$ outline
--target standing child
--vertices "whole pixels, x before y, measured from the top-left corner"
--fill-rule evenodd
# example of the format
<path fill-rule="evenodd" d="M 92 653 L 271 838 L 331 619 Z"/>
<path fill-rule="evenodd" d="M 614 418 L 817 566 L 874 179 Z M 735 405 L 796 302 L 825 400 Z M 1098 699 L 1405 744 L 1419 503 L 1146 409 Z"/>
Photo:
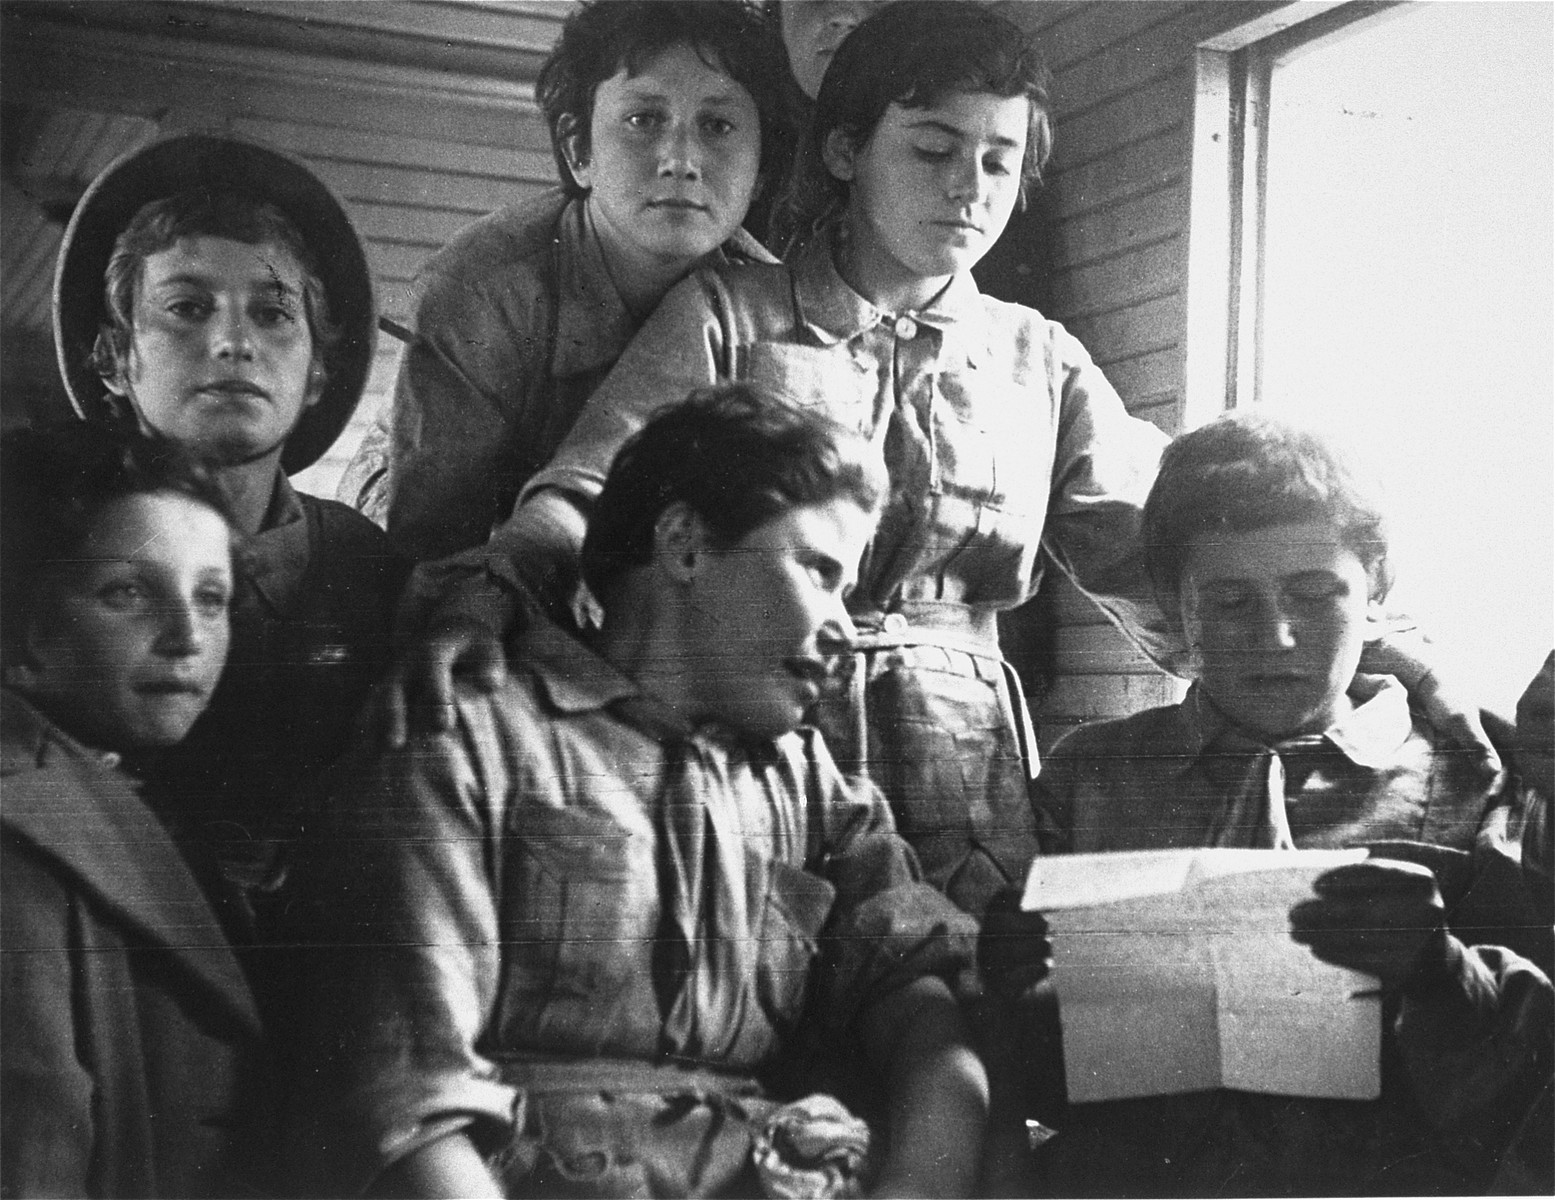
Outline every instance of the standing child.
<path fill-rule="evenodd" d="M 230 664 L 209 709 L 151 780 L 190 837 L 207 840 L 233 876 L 257 887 L 275 882 L 278 844 L 295 826 L 294 796 L 339 754 L 388 651 L 392 613 L 404 570 L 381 531 L 344 505 L 297 493 L 287 477 L 317 461 L 345 426 L 364 386 L 373 354 L 375 319 L 371 280 L 359 240 L 342 205 L 305 166 L 275 151 L 230 137 L 189 133 L 155 143 L 108 166 L 83 196 L 64 236 L 56 282 L 56 338 L 62 371 L 77 411 L 90 420 L 126 426 L 170 439 L 210 464 L 246 539 L 247 564 L 235 596 Z"/>
<path fill-rule="evenodd" d="M 537 80 L 536 95 L 548 122 L 561 186 L 487 216 L 465 229 L 421 270 L 413 325 L 393 400 L 350 466 L 339 495 L 382 524 L 402 549 L 420 561 L 483 544 L 494 525 L 508 517 L 521 486 L 551 457 L 585 402 L 666 291 L 698 264 L 771 260 L 740 226 L 756 188 L 786 167 L 778 129 L 780 70 L 772 59 L 760 12 L 735 0 L 613 0 L 584 4 L 569 17 Z"/>
<path fill-rule="evenodd" d="M 824 79 L 802 166 L 801 208 L 818 213 L 811 238 L 784 265 L 706 268 L 673 289 L 590 402 L 550 466 L 526 484 L 519 509 L 488 546 L 488 574 L 451 589 L 412 668 L 444 696 L 449 662 L 495 663 L 496 632 L 519 610 L 517 595 L 567 596 L 575 579 L 585 517 L 617 447 L 657 409 L 716 379 L 748 380 L 776 398 L 820 409 L 864 435 L 891 475 L 892 496 L 863 560 L 850 607 L 859 629 L 851 695 L 819 713 L 830 745 L 848 770 L 865 769 L 880 784 L 932 881 L 974 915 L 999 888 L 1021 878 L 1038 845 L 1028 791 L 1035 755 L 1025 700 L 997 642 L 998 615 L 1030 599 L 1052 565 L 1073 578 L 1162 665 L 1176 663 L 1176 647 L 1153 604 L 1139 558 L 1138 519 L 1165 437 L 1132 416 L 1077 339 L 1032 309 L 982 296 L 971 274 L 1046 161 L 1052 135 L 1044 74 L 1030 40 L 1011 22 L 977 3 L 900 0 L 869 17 L 842 42 Z"/>

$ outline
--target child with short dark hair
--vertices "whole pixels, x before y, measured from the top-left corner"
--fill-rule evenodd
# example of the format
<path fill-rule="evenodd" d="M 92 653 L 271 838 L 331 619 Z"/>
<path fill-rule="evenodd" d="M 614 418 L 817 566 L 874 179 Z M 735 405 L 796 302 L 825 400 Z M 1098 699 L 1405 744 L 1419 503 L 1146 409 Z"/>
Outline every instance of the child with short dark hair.
<path fill-rule="evenodd" d="M 1390 588 L 1386 525 L 1379 493 L 1328 440 L 1298 425 L 1237 411 L 1181 436 L 1168 447 L 1144 510 L 1142 543 L 1162 609 L 1180 623 L 1195 681 L 1183 702 L 1080 728 L 1062 740 L 1045 761 L 1037 786 L 1049 852 L 1139 850 L 1181 847 L 1343 848 L 1382 843 L 1373 853 L 1467 861 L 1483 820 L 1503 795 L 1412 712 L 1403 687 L 1389 677 L 1356 675 L 1369 619 Z M 1400 992 L 1436 974 L 1411 972 L 1431 947 L 1445 963 L 1444 911 L 1431 871 L 1416 863 L 1369 860 L 1320 876 L 1317 898 L 1292 909 L 1295 936 L 1327 958 L 1380 976 L 1390 1023 L 1403 1012 L 1419 1025 L 1389 1024 L 1380 1100 L 1364 1103 L 1211 1091 L 1173 1097 L 1075 1105 L 1055 1121 L 1064 1131 L 1038 1157 L 1057 1194 L 1203 1194 L 1231 1179 L 1238 1194 L 1460 1193 L 1482 1189 L 1494 1168 L 1494 1149 L 1463 1153 L 1468 1110 L 1493 1104 L 1492 1084 L 1528 1104 L 1521 1068 L 1499 1058 L 1450 1100 L 1441 1070 L 1423 1084 L 1419 1064 L 1446 1062 L 1440 1039 L 1473 1026 L 1398 1008 Z M 1433 907 L 1436 916 L 1378 949 L 1376 933 L 1341 929 L 1367 890 Z M 1538 1044 L 1537 1006 L 1548 1008 L 1547 982 L 1509 1044 Z M 1433 1112 L 1454 1114 L 1441 1129 L 1424 1119 L 1413 1097 L 1423 1085 L 1433 1089 Z M 1537 971 L 1522 962 L 1508 994 L 1526 995 Z M 1006 937 L 1021 921 L 1004 918 Z"/>
<path fill-rule="evenodd" d="M 323 934 L 304 1086 L 295 1103 L 292 1143 L 309 1192 L 441 1195 L 609 1196 L 800 1195 L 969 1195 L 979 1163 L 988 1086 L 947 981 L 969 965 L 974 924 L 924 881 L 877 791 L 839 772 L 817 731 L 799 727 L 852 631 L 843 600 L 885 492 L 885 478 L 862 440 L 819 417 L 734 386 L 710 390 L 656 416 L 621 451 L 604 486 L 582 558 L 605 609 L 602 629 L 586 643 L 539 619 L 510 645 L 507 678 L 492 696 L 466 687 L 456 700 L 456 730 L 354 762 L 299 880 L 300 919 Z M 832 1099 L 792 1100 L 803 1030 L 817 1030 L 859 1054 L 880 1086 L 883 1121 L 867 1165 L 868 1132 Z"/>
<path fill-rule="evenodd" d="M 216 688 L 227 650 L 235 536 L 220 487 L 175 446 L 104 426 L 74 423 L 56 428 L 13 430 L 0 440 L 0 579 L 3 583 L 0 714 L 0 1192 L 8 1196 L 209 1196 L 242 1194 L 234 1136 L 242 1118 L 264 1104 L 256 1003 L 202 884 L 201 865 L 177 843 L 142 789 L 145 772 L 186 735 Z"/>
<path fill-rule="evenodd" d="M 1468 850 L 1493 789 L 1457 755 L 1440 752 L 1438 735 L 1412 715 L 1404 689 L 1388 677 L 1355 677 L 1362 647 L 1391 583 L 1384 516 L 1375 485 L 1359 476 L 1331 444 L 1309 430 L 1254 414 L 1237 412 L 1182 436 L 1169 447 L 1144 509 L 1141 543 L 1160 604 L 1179 624 L 1196 682 L 1182 703 L 1083 727 L 1056 746 L 1041 775 L 1042 808 L 1058 830 L 1048 849 L 1076 852 L 1190 846 L 1334 847 L 1386 839 L 1408 839 Z"/>
<path fill-rule="evenodd" d="M 589 396 L 666 291 L 698 264 L 771 259 L 741 226 L 755 190 L 787 167 L 780 115 L 781 75 L 759 9 L 736 0 L 609 0 L 584 4 L 569 16 L 536 84 L 557 165 L 561 186 L 475 221 L 421 269 L 413 326 L 393 398 L 349 468 L 338 494 L 383 525 L 415 560 L 439 558 L 480 544 L 509 513 L 520 488 L 551 457 Z"/>

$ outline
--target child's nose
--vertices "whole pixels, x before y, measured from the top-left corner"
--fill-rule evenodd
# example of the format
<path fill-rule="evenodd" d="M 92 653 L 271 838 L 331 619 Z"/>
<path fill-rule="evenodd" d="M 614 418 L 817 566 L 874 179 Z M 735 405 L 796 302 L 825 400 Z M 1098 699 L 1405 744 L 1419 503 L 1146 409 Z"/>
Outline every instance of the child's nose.
<path fill-rule="evenodd" d="M 660 149 L 660 172 L 665 175 L 680 178 L 696 178 L 700 175 L 701 145 L 695 130 L 689 122 L 672 124 L 666 131 Z"/>
<path fill-rule="evenodd" d="M 218 358 L 245 361 L 251 360 L 254 355 L 254 331 L 251 323 L 242 313 L 234 313 L 218 321 L 214 328 L 214 349 Z"/>
<path fill-rule="evenodd" d="M 206 631 L 192 604 L 185 601 L 177 601 L 167 604 L 161 611 L 162 623 L 157 644 L 158 651 L 170 657 L 189 657 L 199 653 L 203 649 Z"/>

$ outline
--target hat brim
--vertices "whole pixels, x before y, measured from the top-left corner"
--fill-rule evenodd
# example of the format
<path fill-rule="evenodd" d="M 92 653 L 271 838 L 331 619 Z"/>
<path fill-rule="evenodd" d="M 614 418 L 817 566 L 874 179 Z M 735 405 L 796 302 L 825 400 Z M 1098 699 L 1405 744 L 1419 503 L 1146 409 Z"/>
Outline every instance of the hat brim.
<path fill-rule="evenodd" d="M 73 406 L 86 420 L 106 419 L 115 411 L 112 398 L 89 361 L 100 328 L 109 322 L 103 282 L 116 240 L 144 204 L 189 190 L 228 191 L 256 197 L 277 206 L 297 228 L 315 258 L 332 315 L 342 336 L 319 401 L 307 409 L 284 445 L 280 463 L 289 476 L 313 464 L 330 448 L 347 424 L 366 385 L 373 358 L 377 331 L 372 279 L 362 244 L 342 203 L 307 166 L 276 150 L 225 135 L 193 133 L 173 136 L 124 155 L 102 171 L 82 196 L 65 231 L 56 266 L 53 302 L 54 337 L 60 371 Z"/>

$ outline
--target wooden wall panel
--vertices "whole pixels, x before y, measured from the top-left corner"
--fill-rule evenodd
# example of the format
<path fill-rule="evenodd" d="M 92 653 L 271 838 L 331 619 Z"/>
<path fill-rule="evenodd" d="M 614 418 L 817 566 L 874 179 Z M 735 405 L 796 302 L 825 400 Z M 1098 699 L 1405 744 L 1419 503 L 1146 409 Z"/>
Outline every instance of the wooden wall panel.
<path fill-rule="evenodd" d="M 1025 243 L 1041 238 L 1049 277 L 1033 282 L 1028 300 L 1071 329 L 1085 344 L 1133 412 L 1171 434 L 1181 427 L 1186 350 L 1187 256 L 1196 45 L 1278 5 L 1100 0 L 1094 3 L 1014 3 L 1005 10 L 1036 34 L 1054 78 L 1055 150 L 1041 201 L 1023 221 L 1040 223 L 1040 233 L 1023 232 Z M 1043 747 L 1079 722 L 1170 701 L 1180 689 L 1142 656 L 1089 601 L 1054 571 L 1036 600 L 1003 623 L 1039 719 Z"/>

